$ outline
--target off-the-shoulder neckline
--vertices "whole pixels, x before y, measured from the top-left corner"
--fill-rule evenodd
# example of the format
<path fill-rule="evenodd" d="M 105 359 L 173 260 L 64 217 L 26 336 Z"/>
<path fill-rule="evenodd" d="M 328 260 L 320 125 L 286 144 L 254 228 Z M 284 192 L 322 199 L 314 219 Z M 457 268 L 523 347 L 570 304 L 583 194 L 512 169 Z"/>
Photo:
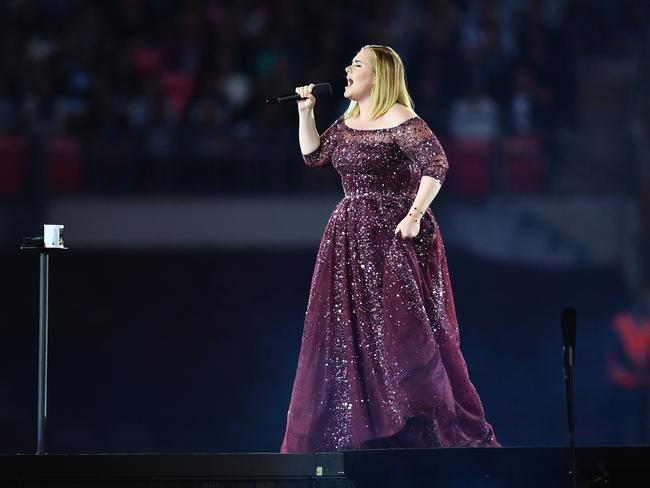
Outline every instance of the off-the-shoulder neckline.
<path fill-rule="evenodd" d="M 394 126 L 384 128 L 368 129 L 358 129 L 350 127 L 345 123 L 345 119 L 342 115 L 341 119 L 341 123 L 345 126 L 344 127 L 350 130 L 361 132 L 369 132 L 389 130 L 395 129 L 409 122 L 421 118 L 417 115 L 407 119 L 400 123 Z"/>

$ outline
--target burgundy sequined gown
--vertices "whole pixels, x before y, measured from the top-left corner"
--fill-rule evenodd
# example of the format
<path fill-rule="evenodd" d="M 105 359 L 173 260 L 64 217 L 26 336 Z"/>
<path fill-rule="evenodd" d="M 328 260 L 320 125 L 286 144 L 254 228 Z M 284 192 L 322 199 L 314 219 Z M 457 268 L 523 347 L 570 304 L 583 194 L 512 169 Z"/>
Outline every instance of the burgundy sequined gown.
<path fill-rule="evenodd" d="M 349 128 L 340 116 L 321 136 L 320 148 L 303 157 L 308 167 L 334 166 L 341 178 L 345 196 L 336 206 L 328 222 L 319 247 L 311 285 L 298 364 L 281 452 L 322 452 L 361 448 L 499 446 L 490 424 L 486 422 L 481 401 L 471 381 L 459 347 L 459 333 L 442 239 L 431 208 L 422 216 L 419 234 L 410 241 L 394 235 L 394 230 L 409 211 L 423 174 L 443 181 L 448 167 L 444 151 L 426 123 L 417 116 L 388 129 L 360 130 Z"/>

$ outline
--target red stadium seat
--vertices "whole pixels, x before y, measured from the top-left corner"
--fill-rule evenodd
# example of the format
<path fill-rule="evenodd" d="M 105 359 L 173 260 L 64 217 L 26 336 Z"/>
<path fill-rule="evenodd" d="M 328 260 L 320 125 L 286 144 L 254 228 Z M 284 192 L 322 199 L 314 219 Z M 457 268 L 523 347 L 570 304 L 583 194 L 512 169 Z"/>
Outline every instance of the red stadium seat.
<path fill-rule="evenodd" d="M 65 135 L 51 137 L 47 145 L 46 169 L 48 189 L 53 192 L 73 192 L 80 189 L 82 181 L 82 164 L 80 144 L 75 138 Z"/>
<path fill-rule="evenodd" d="M 25 153 L 23 141 L 11 134 L 0 134 L 0 195 L 7 196 L 14 196 L 19 193 L 24 181 L 25 175 Z"/>
<path fill-rule="evenodd" d="M 162 62 L 161 57 L 158 51 L 145 46 L 140 46 L 133 48 L 130 52 L 130 58 L 136 72 L 143 77 L 156 76 L 160 73 L 162 66 Z"/>
<path fill-rule="evenodd" d="M 539 138 L 533 135 L 519 135 L 506 137 L 503 141 L 503 172 L 504 190 L 512 192 L 532 192 L 540 190 L 543 184 L 543 157 L 542 146 Z"/>
<path fill-rule="evenodd" d="M 161 85 L 164 91 L 172 109 L 176 115 L 181 114 L 189 102 L 192 94 L 193 84 L 193 78 L 185 72 L 166 72 L 160 77 Z"/>
<path fill-rule="evenodd" d="M 481 197 L 486 195 L 490 188 L 490 166 L 492 147 L 491 139 L 476 138 L 474 139 L 453 139 L 443 146 L 447 154 L 450 167 L 449 172 L 449 183 L 454 194 L 465 197 Z"/>

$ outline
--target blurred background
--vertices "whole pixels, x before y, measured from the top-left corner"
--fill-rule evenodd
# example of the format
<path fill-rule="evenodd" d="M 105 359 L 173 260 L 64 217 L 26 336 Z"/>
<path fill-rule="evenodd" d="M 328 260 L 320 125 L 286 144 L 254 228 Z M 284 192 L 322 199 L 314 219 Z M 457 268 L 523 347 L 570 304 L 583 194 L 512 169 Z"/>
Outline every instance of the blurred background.
<path fill-rule="evenodd" d="M 565 445 L 568 441 L 561 356 L 560 310 L 568 305 L 577 308 L 576 420 L 578 445 L 650 443 L 650 114 L 650 4 L 631 0 L 351 1 L 326 3 L 199 0 L 119 0 L 108 2 L 72 0 L 6 0 L 0 8 L 0 453 L 34 452 L 36 439 L 38 256 L 18 249 L 23 237 L 41 235 L 43 223 L 65 224 L 67 250 L 51 258 L 48 452 L 279 452 L 297 360 L 312 270 L 321 235 L 342 191 L 336 170 L 306 168 L 299 153 L 295 105 L 267 106 L 262 101 L 311 82 L 332 82 L 335 94 L 316 103 L 317 125 L 322 133 L 345 108 L 343 71 L 363 44 L 389 44 L 402 56 L 416 111 L 440 138 L 450 163 L 448 178 L 432 205 L 445 242 L 465 358 L 497 436 L 504 445 Z"/>

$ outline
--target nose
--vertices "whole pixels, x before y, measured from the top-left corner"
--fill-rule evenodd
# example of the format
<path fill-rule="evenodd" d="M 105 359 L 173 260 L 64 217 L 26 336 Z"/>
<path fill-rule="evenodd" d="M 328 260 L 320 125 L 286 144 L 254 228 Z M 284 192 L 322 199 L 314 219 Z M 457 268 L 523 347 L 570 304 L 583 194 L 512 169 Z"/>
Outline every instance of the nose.
<path fill-rule="evenodd" d="M 351 71 L 351 67 L 349 66 L 345 68 L 345 72 L 349 74 Z"/>

